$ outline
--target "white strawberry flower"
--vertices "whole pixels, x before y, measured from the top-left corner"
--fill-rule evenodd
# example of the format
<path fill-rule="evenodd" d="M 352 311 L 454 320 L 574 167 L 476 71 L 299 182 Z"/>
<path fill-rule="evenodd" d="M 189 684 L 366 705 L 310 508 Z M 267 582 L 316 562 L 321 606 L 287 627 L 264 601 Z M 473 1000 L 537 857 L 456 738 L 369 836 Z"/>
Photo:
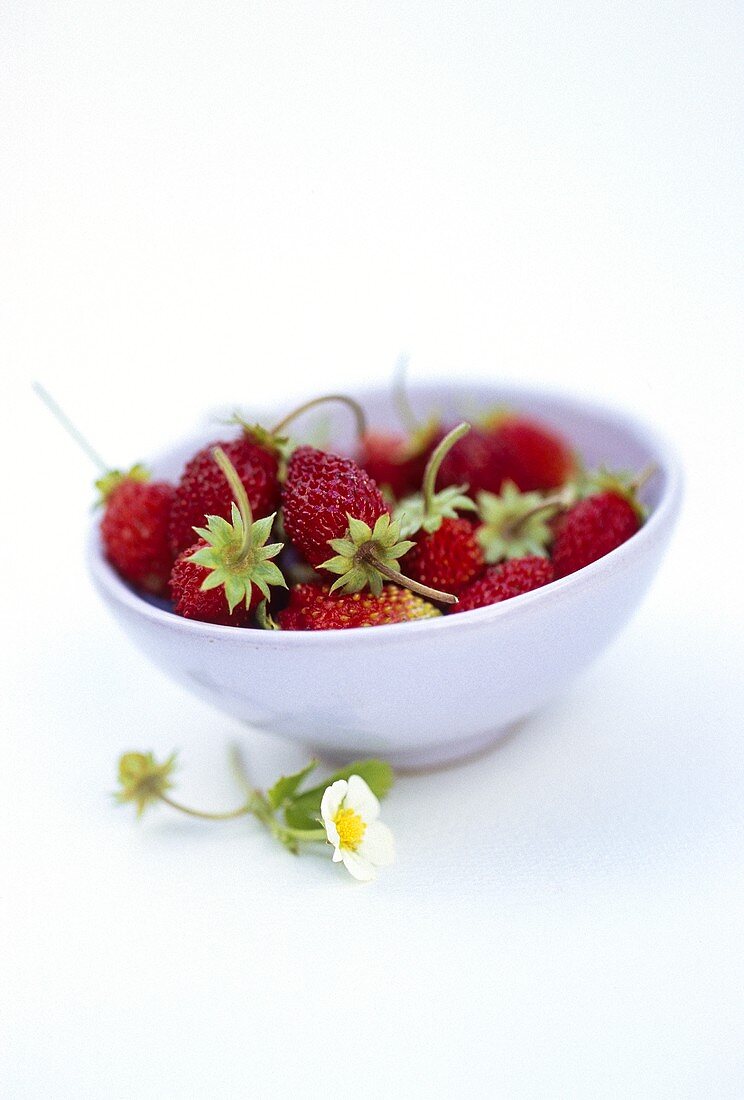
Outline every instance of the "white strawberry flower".
<path fill-rule="evenodd" d="M 377 867 L 389 865 L 395 859 L 395 847 L 393 835 L 389 828 L 379 821 L 380 803 L 364 779 L 357 775 L 351 775 L 348 780 L 337 780 L 325 790 L 321 803 L 321 814 L 328 840 L 334 846 L 333 862 L 342 862 L 353 877 L 367 882 L 375 877 Z"/>

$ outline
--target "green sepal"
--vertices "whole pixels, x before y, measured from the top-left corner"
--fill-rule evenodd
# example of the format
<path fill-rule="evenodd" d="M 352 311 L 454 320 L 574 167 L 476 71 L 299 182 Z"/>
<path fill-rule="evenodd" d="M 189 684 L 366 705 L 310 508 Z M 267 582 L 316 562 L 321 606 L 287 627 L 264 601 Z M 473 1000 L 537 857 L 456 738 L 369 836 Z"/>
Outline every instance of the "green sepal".
<path fill-rule="evenodd" d="M 127 471 L 113 470 L 108 471 L 100 478 L 93 482 L 100 495 L 96 506 L 104 505 L 108 500 L 115 489 L 119 487 L 123 481 L 128 480 L 144 483 L 150 479 L 150 472 L 144 465 L 137 463 Z"/>
<path fill-rule="evenodd" d="M 427 511 L 423 494 L 418 493 L 402 500 L 394 512 L 394 518 L 399 522 L 402 537 L 410 537 L 422 529 L 430 534 L 437 531 L 445 518 L 457 518 L 459 511 L 477 511 L 477 506 L 467 494 L 467 485 L 446 487 L 433 495 L 430 507 Z"/>
<path fill-rule="evenodd" d="M 583 469 L 572 484 L 578 499 L 584 499 L 588 497 L 606 492 L 612 492 L 626 500 L 633 508 L 641 521 L 647 519 L 648 509 L 639 501 L 635 484 L 637 475 L 627 470 L 611 471 L 602 465 L 597 470 L 591 471 Z"/>
<path fill-rule="evenodd" d="M 400 538 L 400 525 L 386 512 L 376 520 L 374 528 L 347 513 L 349 526 L 345 538 L 329 540 L 329 546 L 337 553 L 317 567 L 338 575 L 338 579 L 332 584 L 330 591 L 342 590 L 348 593 L 354 593 L 369 587 L 375 596 L 382 592 L 383 577 L 373 563 L 367 560 L 364 553 L 370 553 L 381 563 L 394 569 L 398 569 L 398 559 L 403 556 L 413 547 L 414 543 Z"/>
<path fill-rule="evenodd" d="M 359 775 L 368 785 L 378 799 L 382 800 L 390 790 L 394 779 L 394 773 L 389 764 L 382 760 L 372 759 L 352 763 L 336 772 L 324 780 L 322 784 L 302 793 L 285 807 L 285 818 L 287 825 L 293 828 L 306 829 L 315 827 L 320 819 L 320 806 L 323 795 L 328 786 L 340 779 L 347 779 L 352 775 Z"/>
<path fill-rule="evenodd" d="M 287 460 L 296 446 L 288 435 L 276 435 L 258 423 L 251 423 L 236 411 L 228 422 L 239 425 L 250 439 L 263 449 L 276 454 L 280 459 Z"/>
<path fill-rule="evenodd" d="M 272 809 L 277 810 L 284 804 L 291 801 L 295 793 L 305 778 L 317 767 L 318 760 L 311 760 L 303 769 L 288 776 L 282 776 L 267 792 L 267 798 Z"/>
<path fill-rule="evenodd" d="M 500 496 L 483 490 L 477 495 L 481 523 L 476 532 L 476 536 L 483 550 L 486 562 L 492 564 L 509 559 L 533 555 L 544 557 L 549 556 L 547 548 L 553 537 L 550 522 L 555 513 L 547 510 L 530 514 L 546 500 L 540 492 L 520 492 L 513 482 L 508 481 L 503 484 Z M 562 505 L 556 503 L 555 509 L 556 513 Z"/>
<path fill-rule="evenodd" d="M 117 801 L 121 803 L 134 802 L 137 809 L 137 816 L 141 817 L 146 808 L 160 799 L 173 785 L 169 779 L 176 766 L 176 753 L 171 754 L 162 764 L 158 764 L 152 753 L 128 752 L 119 757 L 118 776 L 121 789 L 115 795 Z"/>
<path fill-rule="evenodd" d="M 274 515 L 252 522 L 246 532 L 238 506 L 233 501 L 230 522 L 219 516 L 207 516 L 207 528 L 193 528 L 208 545 L 200 548 L 186 559 L 211 571 L 200 587 L 204 591 L 223 585 L 231 614 L 239 603 L 245 602 L 246 608 L 250 607 L 253 584 L 266 599 L 270 596 L 269 585 L 287 587 L 284 577 L 276 564 L 271 560 L 284 548 L 282 543 L 264 545 L 271 531 Z"/>
<path fill-rule="evenodd" d="M 480 428 L 487 431 L 496 431 L 506 422 L 514 419 L 516 414 L 508 405 L 496 405 L 478 414 L 480 415 L 476 418 Z"/>

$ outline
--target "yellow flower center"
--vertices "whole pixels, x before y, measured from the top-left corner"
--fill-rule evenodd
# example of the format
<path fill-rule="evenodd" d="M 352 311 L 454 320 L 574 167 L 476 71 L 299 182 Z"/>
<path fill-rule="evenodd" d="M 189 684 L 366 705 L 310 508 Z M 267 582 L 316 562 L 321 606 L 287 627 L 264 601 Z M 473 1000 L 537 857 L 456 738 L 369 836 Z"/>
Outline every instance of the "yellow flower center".
<path fill-rule="evenodd" d="M 366 824 L 359 815 L 352 808 L 342 808 L 337 813 L 334 821 L 339 837 L 340 847 L 355 851 L 361 842 L 366 828 Z"/>

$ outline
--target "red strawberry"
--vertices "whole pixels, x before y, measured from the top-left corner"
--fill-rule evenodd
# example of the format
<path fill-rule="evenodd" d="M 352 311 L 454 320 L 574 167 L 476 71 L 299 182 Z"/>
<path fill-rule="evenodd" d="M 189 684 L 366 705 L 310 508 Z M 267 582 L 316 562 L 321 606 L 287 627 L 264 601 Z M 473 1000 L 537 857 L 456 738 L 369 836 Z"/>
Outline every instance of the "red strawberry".
<path fill-rule="evenodd" d="M 556 577 L 564 577 L 600 558 L 619 546 L 637 532 L 641 525 L 639 511 L 629 497 L 614 491 L 605 491 L 587 497 L 571 507 L 557 523 L 552 558 Z"/>
<path fill-rule="evenodd" d="M 173 559 L 167 539 L 169 515 L 174 493 L 173 487 L 166 482 L 151 482 L 149 472 L 138 463 L 125 473 L 110 468 L 68 417 L 44 387 L 35 382 L 32 387 L 56 419 L 99 469 L 101 475 L 95 484 L 100 493 L 100 503 L 104 505 L 104 514 L 101 523 L 101 538 L 107 558 L 124 578 L 138 588 L 154 594 L 165 592 Z"/>
<path fill-rule="evenodd" d="M 474 494 L 482 490 L 498 494 L 505 480 L 510 479 L 510 452 L 494 431 L 474 426 L 468 435 L 459 441 L 446 456 L 441 466 L 438 479 L 439 484 L 443 486 L 461 484 Z"/>
<path fill-rule="evenodd" d="M 220 516 L 207 516 L 207 528 L 195 528 L 200 540 L 179 555 L 171 573 L 170 590 L 176 612 L 184 617 L 224 625 L 245 625 L 259 602 L 269 596 L 269 585 L 286 585 L 279 569 L 272 560 L 282 549 L 282 543 L 265 545 L 275 516 L 264 517 L 254 522 L 245 488 L 236 470 L 223 450 L 216 448 L 214 452 L 215 463 L 227 482 L 234 500 L 231 504 L 231 522 Z"/>
<path fill-rule="evenodd" d="M 484 563 L 483 551 L 476 537 L 474 526 L 467 518 L 443 518 L 440 526 L 432 534 L 422 529 L 415 537 L 415 546 L 406 554 L 403 564 L 407 575 L 424 585 L 456 594 L 483 571 Z"/>
<path fill-rule="evenodd" d="M 203 590 L 202 585 L 211 575 L 211 570 L 192 561 L 194 554 L 210 545 L 205 539 L 199 539 L 195 544 L 181 553 L 176 560 L 170 576 L 170 593 L 176 613 L 183 617 L 220 625 L 247 626 L 255 608 L 264 597 L 258 588 L 253 587 L 247 608 L 244 602 L 237 604 L 231 612 L 223 585 Z"/>
<path fill-rule="evenodd" d="M 452 613 L 471 610 L 506 600 L 548 584 L 554 579 L 554 571 L 550 561 L 542 557 L 531 556 L 523 558 L 510 560 L 499 565 L 488 568 L 482 576 L 460 592 L 458 604 L 452 609 Z"/>
<path fill-rule="evenodd" d="M 278 614 L 278 621 L 281 628 L 287 630 L 321 630 L 371 626 L 403 622 L 439 616 L 440 612 L 434 606 L 408 590 L 392 585 L 385 585 L 378 596 L 368 591 L 349 594 L 331 593 L 328 585 L 309 583 L 292 588 L 289 606 Z"/>
<path fill-rule="evenodd" d="M 288 537 L 313 567 L 318 568 L 329 556 L 329 541 L 344 537 L 348 530 L 350 515 L 372 527 L 381 516 L 389 515 L 389 508 L 376 484 L 366 472 L 353 461 L 304 445 L 295 451 L 290 460 L 282 493 L 284 525 Z"/>
<path fill-rule="evenodd" d="M 175 492 L 170 522 L 169 537 L 174 556 L 192 545 L 195 541 L 194 528 L 203 523 L 205 515 L 213 515 L 229 518 L 234 497 L 224 476 L 213 457 L 215 447 L 221 448 L 229 458 L 246 490 L 252 511 L 256 518 L 262 518 L 276 511 L 279 505 L 280 489 L 278 479 L 278 452 L 270 445 L 268 432 L 260 443 L 254 434 L 246 430 L 238 438 L 203 448 L 187 463 Z"/>
<path fill-rule="evenodd" d="M 468 484 L 471 494 L 483 490 L 496 494 L 501 493 L 505 481 L 511 481 L 522 491 L 554 488 L 564 484 L 574 470 L 574 459 L 566 443 L 554 432 L 526 417 L 500 413 L 489 422 L 476 428 L 450 452 L 441 469 L 440 483 L 444 485 L 459 483 Z"/>
<path fill-rule="evenodd" d="M 457 511 L 466 510 L 475 511 L 475 505 L 463 492 L 464 486 L 450 486 L 435 494 L 434 487 L 440 467 L 457 442 L 470 431 L 470 425 L 462 423 L 447 434 L 439 443 L 430 456 L 425 469 L 420 493 L 401 501 L 396 514 L 404 534 L 413 538 L 414 544 L 403 560 L 406 575 L 423 585 L 455 594 L 478 575 L 484 567 L 483 551 L 477 538 L 474 525 L 468 520 L 459 516 Z"/>
<path fill-rule="evenodd" d="M 575 463 L 572 453 L 566 442 L 559 435 L 537 422 L 522 416 L 505 418 L 495 431 L 501 444 L 510 455 L 510 470 L 508 476 L 522 492 L 558 488 L 568 480 L 575 471 Z"/>
<path fill-rule="evenodd" d="M 400 539 L 400 522 L 391 518 L 388 507 L 377 485 L 361 467 L 351 460 L 305 446 L 297 449 L 290 460 L 282 495 L 284 526 L 287 535 L 312 566 L 324 572 L 338 575 L 331 590 L 343 589 L 352 593 L 369 587 L 376 596 L 380 594 L 384 577 L 412 590 L 427 598 L 454 603 L 455 597 L 419 584 L 399 572 L 398 561 L 414 544 L 410 541 Z M 328 558 L 329 550 L 335 551 L 335 555 Z"/>
<path fill-rule="evenodd" d="M 394 498 L 399 499 L 417 491 L 421 483 L 428 458 L 442 435 L 438 421 L 432 421 L 407 437 L 390 433 L 378 432 L 368 432 L 362 437 L 359 463 L 370 475 L 378 486 L 388 488 Z"/>
<path fill-rule="evenodd" d="M 142 480 L 147 476 L 141 467 L 136 467 L 127 475 L 110 473 L 99 481 L 106 510 L 101 521 L 101 535 L 106 557 L 122 576 L 139 589 L 159 595 L 166 591 L 173 558 L 168 539 L 168 523 L 175 489 L 167 482 Z"/>

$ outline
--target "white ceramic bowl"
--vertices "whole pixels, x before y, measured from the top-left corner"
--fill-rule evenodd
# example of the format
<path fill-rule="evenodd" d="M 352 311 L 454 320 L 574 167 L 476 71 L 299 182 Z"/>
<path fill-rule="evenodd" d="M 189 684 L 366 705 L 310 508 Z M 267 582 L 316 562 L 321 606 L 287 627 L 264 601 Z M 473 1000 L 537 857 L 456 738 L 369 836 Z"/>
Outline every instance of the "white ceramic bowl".
<path fill-rule="evenodd" d="M 170 676 L 209 703 L 256 728 L 308 744 L 314 751 L 338 761 L 379 754 L 401 769 L 429 766 L 465 757 L 499 738 L 517 722 L 563 691 L 609 643 L 638 606 L 663 556 L 680 506 L 682 477 L 675 456 L 656 433 L 634 418 L 576 399 L 504 385 L 416 386 L 411 401 L 423 416 L 437 408 L 451 421 L 475 409 L 504 405 L 533 414 L 562 431 L 588 464 L 640 470 L 653 461 L 659 469 L 642 493 L 651 513 L 644 527 L 622 546 L 587 568 L 538 590 L 495 605 L 454 616 L 379 627 L 319 632 L 278 632 L 217 626 L 186 620 L 135 594 L 103 558 L 96 526 L 90 541 L 90 569 L 98 591 L 135 644 Z M 151 463 L 157 476 L 176 478 L 189 454 L 221 433 L 216 427 Z M 399 425 L 387 390 L 359 394 L 373 426 Z M 342 412 L 337 415 L 339 445 L 349 446 Z"/>

